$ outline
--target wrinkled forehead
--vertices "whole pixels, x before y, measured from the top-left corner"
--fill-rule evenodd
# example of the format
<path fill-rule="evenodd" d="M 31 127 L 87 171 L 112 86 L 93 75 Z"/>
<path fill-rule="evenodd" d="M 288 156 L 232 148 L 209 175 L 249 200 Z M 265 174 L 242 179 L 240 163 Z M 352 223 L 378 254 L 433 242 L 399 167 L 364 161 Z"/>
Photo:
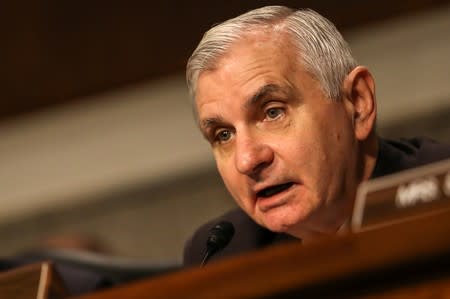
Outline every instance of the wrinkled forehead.
<path fill-rule="evenodd" d="M 212 58 L 210 62 L 197 75 L 195 97 L 197 100 L 199 89 L 199 81 L 203 75 L 212 73 L 227 72 L 230 74 L 232 79 L 240 80 L 239 73 L 263 66 L 271 69 L 275 69 L 282 66 L 293 67 L 299 62 L 296 48 L 293 44 L 287 33 L 281 31 L 267 30 L 260 30 L 246 32 L 240 38 L 236 40 L 222 53 L 216 57 Z"/>
<path fill-rule="evenodd" d="M 268 69 L 274 70 L 281 67 L 292 68 L 296 65 L 297 57 L 297 51 L 287 33 L 280 30 L 276 31 L 267 29 L 260 29 L 247 32 L 234 42 L 220 55 L 211 60 L 207 66 L 202 71 L 198 73 L 196 82 L 193 107 L 195 116 L 198 121 L 198 100 L 202 93 L 201 88 L 205 89 L 210 89 L 210 85 L 201 83 L 202 79 L 213 73 L 228 73 L 230 80 L 236 81 L 240 83 L 241 79 L 246 81 L 246 78 L 241 78 L 239 75 L 252 68 L 256 68 L 264 66 Z"/>
<path fill-rule="evenodd" d="M 233 102 L 249 97 L 262 87 L 269 84 L 281 86 L 293 84 L 299 70 L 298 66 L 292 61 L 290 51 L 275 41 L 266 38 L 262 39 L 256 36 L 256 38 L 252 37 L 235 44 L 228 54 L 221 58 L 216 65 L 217 68 L 202 72 L 199 77 L 196 98 L 196 105 L 198 110 L 205 103 L 221 99 L 233 99 Z"/>

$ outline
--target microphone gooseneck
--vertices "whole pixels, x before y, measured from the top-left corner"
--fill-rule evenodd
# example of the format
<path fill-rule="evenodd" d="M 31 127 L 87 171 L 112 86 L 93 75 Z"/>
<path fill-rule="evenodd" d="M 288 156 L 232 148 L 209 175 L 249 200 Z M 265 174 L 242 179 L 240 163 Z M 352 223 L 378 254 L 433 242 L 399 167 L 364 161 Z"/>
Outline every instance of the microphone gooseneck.
<path fill-rule="evenodd" d="M 235 230 L 233 224 L 226 221 L 224 221 L 217 224 L 211 229 L 210 234 L 207 240 L 206 246 L 206 250 L 201 266 L 202 268 L 206 264 L 209 258 L 214 254 L 220 250 L 226 247 L 232 238 L 234 234 Z"/>

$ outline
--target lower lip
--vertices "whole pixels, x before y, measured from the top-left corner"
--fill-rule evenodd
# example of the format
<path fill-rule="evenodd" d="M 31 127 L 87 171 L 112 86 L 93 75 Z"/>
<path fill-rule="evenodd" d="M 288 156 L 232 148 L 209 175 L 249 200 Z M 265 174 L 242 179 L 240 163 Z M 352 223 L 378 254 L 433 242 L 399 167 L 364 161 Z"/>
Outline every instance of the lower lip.
<path fill-rule="evenodd" d="M 256 204 L 259 210 L 263 212 L 267 212 L 269 210 L 283 205 L 287 202 L 287 198 L 293 190 L 297 184 L 293 184 L 288 188 L 280 192 L 268 197 L 257 197 L 256 200 Z"/>

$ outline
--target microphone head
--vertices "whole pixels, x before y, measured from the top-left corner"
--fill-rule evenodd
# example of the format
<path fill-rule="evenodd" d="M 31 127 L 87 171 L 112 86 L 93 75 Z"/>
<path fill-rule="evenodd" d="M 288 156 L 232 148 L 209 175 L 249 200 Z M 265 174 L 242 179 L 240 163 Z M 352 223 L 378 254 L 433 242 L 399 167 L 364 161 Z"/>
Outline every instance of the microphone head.
<path fill-rule="evenodd" d="M 208 251 L 215 252 L 222 249 L 228 245 L 234 234 L 235 230 L 233 224 L 226 221 L 224 221 L 217 224 L 211 229 L 210 234 L 207 240 L 207 245 Z"/>

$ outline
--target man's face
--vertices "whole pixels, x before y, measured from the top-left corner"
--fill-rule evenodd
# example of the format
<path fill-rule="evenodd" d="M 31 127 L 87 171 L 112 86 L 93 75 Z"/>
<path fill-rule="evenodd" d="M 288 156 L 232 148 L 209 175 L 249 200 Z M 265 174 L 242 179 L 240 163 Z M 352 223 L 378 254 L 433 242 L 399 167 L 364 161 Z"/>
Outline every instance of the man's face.
<path fill-rule="evenodd" d="M 357 147 L 353 126 L 352 105 L 347 99 L 338 102 L 328 99 L 323 93 L 318 82 L 311 77 L 297 61 L 292 46 L 281 36 L 258 32 L 250 35 L 233 45 L 229 53 L 221 59 L 214 70 L 204 72 L 199 76 L 196 100 L 200 128 L 212 147 L 218 169 L 228 190 L 241 208 L 258 223 L 273 231 L 284 232 L 300 236 L 304 230 L 326 230 L 336 225 L 344 211 L 348 211 L 355 187 Z"/>

